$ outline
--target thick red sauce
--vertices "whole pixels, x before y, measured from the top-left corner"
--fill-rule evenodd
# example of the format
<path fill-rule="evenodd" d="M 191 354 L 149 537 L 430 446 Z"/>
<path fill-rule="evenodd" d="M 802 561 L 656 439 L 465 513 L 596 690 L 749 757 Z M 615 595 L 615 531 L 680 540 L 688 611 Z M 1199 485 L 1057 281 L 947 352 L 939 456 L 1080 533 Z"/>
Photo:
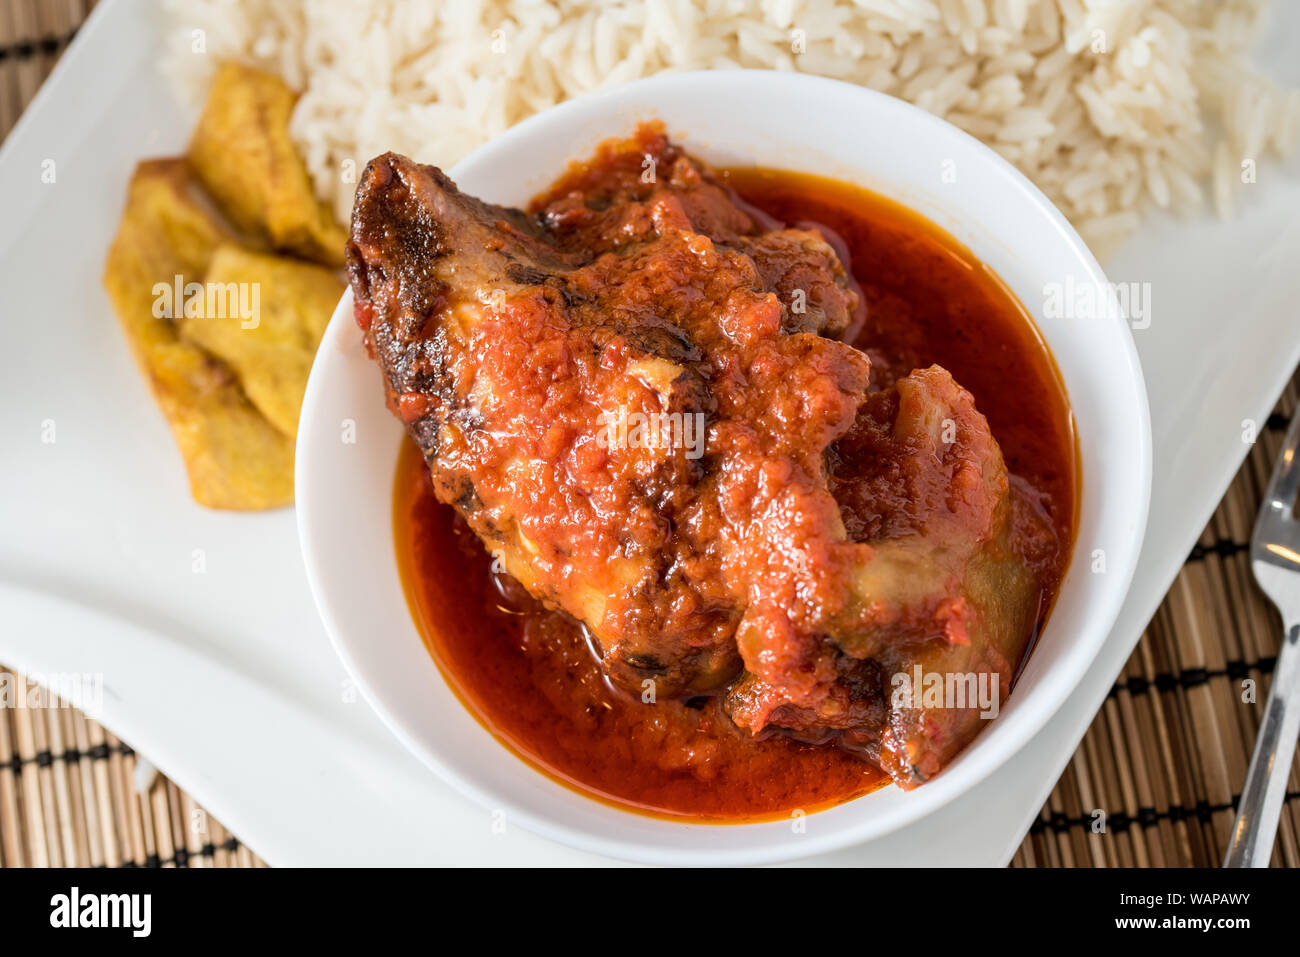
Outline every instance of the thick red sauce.
<path fill-rule="evenodd" d="M 398 463 L 394 501 L 395 540 L 401 573 L 414 618 L 436 662 L 466 705 L 503 744 L 541 771 L 592 796 L 626 807 L 665 816 L 736 822 L 775 818 L 832 806 L 874 790 L 887 778 L 853 753 L 770 734 L 754 739 L 736 730 L 713 698 L 645 704 L 613 688 L 605 679 L 580 625 L 562 614 L 544 610 L 507 576 L 494 574 L 491 557 L 452 508 L 437 502 L 423 459 L 408 441 Z M 1077 460 L 1070 410 L 1052 359 L 1027 314 L 996 276 L 938 228 L 892 201 L 849 185 L 787 172 L 747 170 L 726 173 L 728 182 L 747 201 L 788 224 L 814 223 L 842 238 L 866 303 L 868 319 L 853 341 L 871 355 L 873 387 L 936 362 L 972 393 L 1001 447 L 1010 472 L 1040 491 L 1065 548 L 1043 608 L 1049 608 L 1067 563 L 1074 532 L 1077 497 Z"/>

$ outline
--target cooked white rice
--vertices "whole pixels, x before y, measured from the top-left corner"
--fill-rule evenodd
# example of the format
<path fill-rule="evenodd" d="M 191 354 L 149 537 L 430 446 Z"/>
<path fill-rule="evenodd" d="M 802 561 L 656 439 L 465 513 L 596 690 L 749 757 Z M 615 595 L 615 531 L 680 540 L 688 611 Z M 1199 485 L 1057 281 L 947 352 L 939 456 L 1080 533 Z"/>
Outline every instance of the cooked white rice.
<path fill-rule="evenodd" d="M 1134 229 L 1143 210 L 1155 206 L 1194 211 L 1209 197 L 1224 215 L 1256 163 L 1272 154 L 1289 155 L 1300 138 L 1300 90 L 1282 90 L 1250 66 L 1248 56 L 1266 0 L 762 0 L 455 0 L 439 3 L 363 0 L 166 0 L 171 25 L 164 70 L 197 99 L 217 59 L 234 56 L 276 71 L 302 93 L 291 126 L 319 191 L 346 220 L 356 178 L 342 174 L 388 148 L 446 167 L 513 124 L 566 98 L 664 71 L 740 67 L 805 71 L 851 81 L 907 99 L 973 133 L 1017 165 L 1050 196 L 1095 247 L 1105 249 Z"/>

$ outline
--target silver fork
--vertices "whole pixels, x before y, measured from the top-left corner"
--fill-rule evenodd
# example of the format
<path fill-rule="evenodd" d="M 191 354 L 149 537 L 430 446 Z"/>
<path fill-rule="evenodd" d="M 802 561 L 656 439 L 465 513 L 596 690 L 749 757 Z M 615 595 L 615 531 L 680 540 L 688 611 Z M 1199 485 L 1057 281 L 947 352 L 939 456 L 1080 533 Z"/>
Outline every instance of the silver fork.
<path fill-rule="evenodd" d="M 1270 691 L 1243 790 L 1229 848 L 1224 861 L 1224 867 L 1268 867 L 1300 727 L 1300 524 L 1294 513 L 1300 482 L 1300 409 L 1293 418 L 1258 515 L 1251 542 L 1251 563 L 1256 580 L 1281 613 L 1285 634 L 1277 659 Z"/>

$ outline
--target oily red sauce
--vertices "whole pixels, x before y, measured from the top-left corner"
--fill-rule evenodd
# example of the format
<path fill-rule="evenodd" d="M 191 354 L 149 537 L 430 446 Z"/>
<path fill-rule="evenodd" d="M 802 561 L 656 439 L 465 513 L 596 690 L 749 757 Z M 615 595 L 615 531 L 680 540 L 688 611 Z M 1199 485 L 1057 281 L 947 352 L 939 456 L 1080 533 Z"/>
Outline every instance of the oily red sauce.
<path fill-rule="evenodd" d="M 492 558 L 452 508 L 436 501 L 428 471 L 416 447 L 407 441 L 399 458 L 394 495 L 395 540 L 401 574 L 415 620 L 434 658 L 467 707 L 500 741 L 534 767 L 590 796 L 651 814 L 726 822 L 770 819 L 832 806 L 869 792 L 887 779 L 857 755 L 829 746 L 808 745 L 773 732 L 755 739 L 736 730 L 714 697 L 646 704 L 613 688 L 605 679 L 581 626 L 563 614 L 544 610 L 506 576 L 494 573 Z M 804 175 L 764 170 L 735 170 L 726 178 L 743 199 L 790 225 L 814 223 L 843 243 L 865 300 L 867 319 L 853 341 L 871 355 L 873 388 L 936 362 L 972 393 L 988 420 L 1012 474 L 1038 489 L 1064 546 L 1043 607 L 1049 609 L 1072 549 L 1077 499 L 1077 458 L 1069 406 L 1050 355 L 1025 311 L 993 273 L 934 225 L 887 199 L 846 184 Z"/>
<path fill-rule="evenodd" d="M 872 358 L 872 385 L 878 387 L 934 362 L 944 367 L 975 399 L 1002 451 L 1009 471 L 1043 492 L 1065 554 L 1055 585 L 1063 575 L 1074 536 L 1077 503 L 1078 463 L 1072 416 L 1056 364 L 1028 314 L 997 276 L 951 236 L 911 210 L 867 190 L 818 177 L 759 169 L 729 170 L 724 176 L 743 198 L 787 223 L 813 222 L 830 228 L 843 240 L 866 304 L 867 321 L 853 341 Z"/>

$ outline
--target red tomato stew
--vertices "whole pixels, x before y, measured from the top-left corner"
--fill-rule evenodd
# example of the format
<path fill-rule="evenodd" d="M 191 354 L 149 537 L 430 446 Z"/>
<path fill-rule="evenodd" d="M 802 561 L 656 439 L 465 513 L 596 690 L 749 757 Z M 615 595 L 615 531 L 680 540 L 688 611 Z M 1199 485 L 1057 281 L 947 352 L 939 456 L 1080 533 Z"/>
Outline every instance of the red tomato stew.
<path fill-rule="evenodd" d="M 897 673 L 982 669 L 1002 678 L 1004 699 L 1052 607 L 1073 548 L 1080 479 L 1070 407 L 1052 357 L 1025 310 L 995 274 L 937 226 L 892 201 L 846 183 L 772 169 L 706 171 L 650 127 L 631 142 L 604 147 L 593 161 L 574 168 L 525 213 L 467 205 L 477 220 L 505 230 L 513 283 L 506 308 L 482 313 L 483 329 L 528 328 L 523 354 L 552 356 L 544 391 L 487 338 L 464 350 L 480 377 L 477 386 L 445 383 L 460 374 L 445 331 L 389 335 L 372 323 L 411 300 L 410 283 L 385 301 L 377 276 L 384 261 L 411 245 L 408 222 L 375 236 L 407 236 L 395 254 L 365 234 L 363 196 L 415 176 L 397 165 L 361 191 L 353 232 L 358 317 L 388 378 L 390 404 L 412 429 L 397 466 L 393 510 L 397 559 L 413 616 L 434 660 L 465 705 L 500 742 L 539 771 L 594 798 L 643 813 L 716 822 L 762 821 L 838 805 L 890 782 L 915 787 L 941 769 L 984 726 L 974 707 L 927 712 L 890 705 Z M 661 480 L 650 507 L 625 496 L 626 529 L 611 521 L 603 537 L 548 539 L 528 523 L 515 462 L 510 485 L 486 479 L 488 456 L 449 480 L 445 462 L 465 462 L 487 414 L 466 414 L 467 397 L 515 376 L 499 403 L 517 422 L 585 374 L 590 384 L 547 412 L 555 422 L 575 422 L 580 403 L 609 400 L 612 371 L 640 382 L 667 407 L 703 410 L 711 444 L 699 460 L 636 459 L 618 478 L 643 491 Z M 562 465 L 544 483 L 576 519 L 614 452 L 568 454 L 574 436 L 521 430 L 509 454 Z M 638 308 L 648 285 L 675 318 L 627 323 L 580 341 L 594 358 L 588 371 L 557 373 L 579 351 L 572 329 L 554 316 Z M 620 539 L 661 542 L 673 556 L 622 605 L 581 596 L 580 584 L 614 595 L 603 576 L 626 575 Z M 426 334 L 439 345 L 445 384 L 418 391 L 406 382 L 398 348 Z M 817 433 L 777 454 L 754 438 L 772 420 Z M 682 247 L 634 247 L 681 212 Z M 807 574 L 793 583 L 763 569 L 778 560 Z M 451 308 L 445 285 L 419 303 L 425 311 Z M 517 538 L 503 532 L 506 501 L 520 515 Z M 679 402 L 685 367 L 705 385 Z M 560 573 L 536 574 L 551 561 L 580 572 L 578 585 Z M 637 524 L 659 520 L 658 539 L 637 539 Z M 735 545 L 730 553 L 702 547 L 705 535 Z M 803 482 L 808 494 L 791 504 L 782 491 Z M 711 512 L 697 502 L 707 486 L 717 495 Z M 657 184 L 642 175 L 651 158 L 661 173 Z M 697 275 L 687 253 L 713 264 Z M 667 384 L 652 380 L 670 362 Z M 761 524 L 782 507 L 781 524 Z M 938 584 L 917 585 L 928 569 Z"/>

